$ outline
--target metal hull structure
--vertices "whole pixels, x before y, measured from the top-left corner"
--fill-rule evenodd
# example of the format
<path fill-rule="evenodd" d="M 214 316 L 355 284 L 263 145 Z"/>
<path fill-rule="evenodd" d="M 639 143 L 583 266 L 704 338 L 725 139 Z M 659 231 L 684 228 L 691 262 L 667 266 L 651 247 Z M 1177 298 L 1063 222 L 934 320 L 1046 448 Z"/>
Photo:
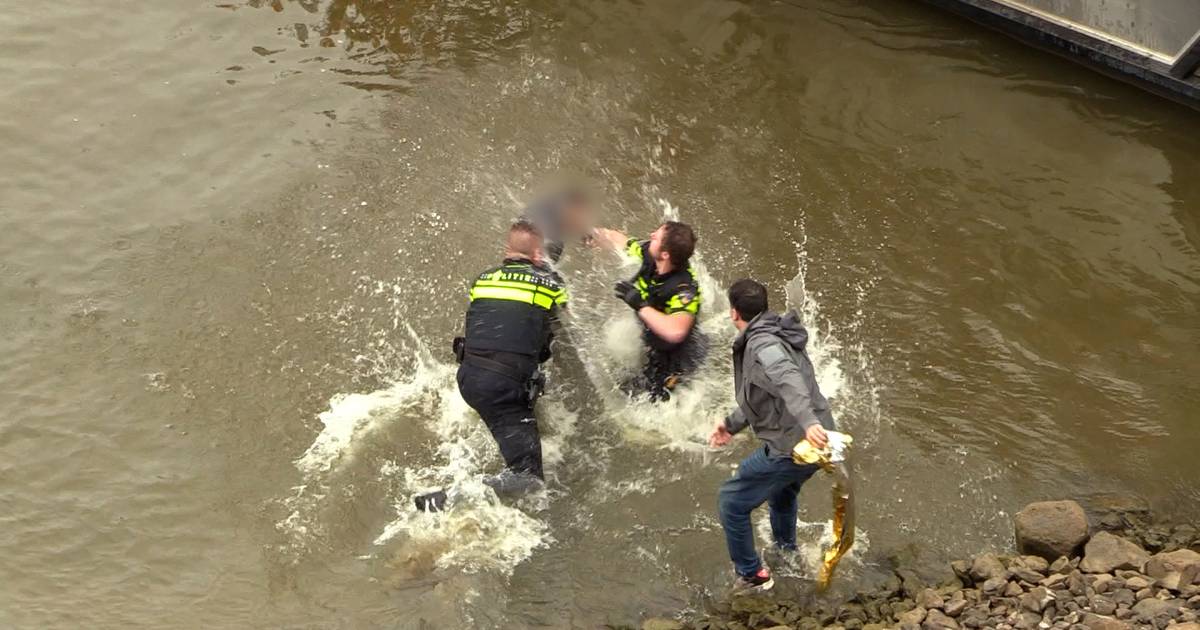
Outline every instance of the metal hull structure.
<path fill-rule="evenodd" d="M 929 4 L 951 11 L 986 26 L 1000 30 L 1037 47 L 1063 55 L 1101 72 L 1200 109 L 1200 77 L 1196 74 L 1200 63 L 1200 0 L 923 0 Z"/>

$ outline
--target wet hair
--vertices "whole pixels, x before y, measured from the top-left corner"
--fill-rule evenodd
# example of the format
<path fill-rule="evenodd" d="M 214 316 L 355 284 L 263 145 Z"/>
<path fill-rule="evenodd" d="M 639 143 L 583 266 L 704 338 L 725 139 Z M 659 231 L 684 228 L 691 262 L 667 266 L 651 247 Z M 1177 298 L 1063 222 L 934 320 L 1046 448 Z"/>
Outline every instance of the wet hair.
<path fill-rule="evenodd" d="M 694 252 L 697 238 L 690 225 L 675 221 L 667 221 L 662 226 L 664 230 L 661 246 L 663 251 L 668 252 L 672 265 L 677 269 L 683 269 L 687 267 L 690 259 Z"/>
<path fill-rule="evenodd" d="M 513 223 L 508 232 L 506 242 L 507 248 L 513 252 L 532 257 L 538 248 L 542 246 L 543 235 L 540 229 L 531 222 L 522 219 Z"/>
<path fill-rule="evenodd" d="M 728 296 L 731 307 L 736 311 L 742 320 L 749 321 L 768 309 L 768 296 L 766 286 L 750 278 L 744 278 L 733 283 L 728 290 Z"/>

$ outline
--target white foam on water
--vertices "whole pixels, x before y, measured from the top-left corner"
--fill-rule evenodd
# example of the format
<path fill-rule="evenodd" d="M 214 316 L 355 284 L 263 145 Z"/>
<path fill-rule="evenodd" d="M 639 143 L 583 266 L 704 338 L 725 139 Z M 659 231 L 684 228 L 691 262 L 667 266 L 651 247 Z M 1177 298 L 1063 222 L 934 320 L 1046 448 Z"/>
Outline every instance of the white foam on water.
<path fill-rule="evenodd" d="M 604 355 L 613 365 L 624 366 L 636 365 L 644 351 L 641 335 L 642 328 L 636 316 L 631 313 L 621 313 L 622 316 L 613 317 L 605 322 L 603 326 L 603 347 L 605 351 Z"/>
<path fill-rule="evenodd" d="M 368 393 L 334 394 L 329 403 L 329 409 L 317 415 L 324 426 L 313 443 L 295 463 L 297 467 L 306 477 L 330 471 L 334 466 L 345 458 L 352 457 L 355 444 L 360 443 L 368 434 L 393 417 L 401 410 L 418 402 L 426 393 L 429 382 L 418 373 L 412 380 L 394 383 L 387 388 Z"/>
<path fill-rule="evenodd" d="M 643 398 L 631 399 L 619 390 L 619 383 L 638 370 L 644 352 L 640 324 L 635 316 L 619 305 L 608 308 L 576 309 L 571 336 L 583 344 L 590 359 L 586 364 L 589 378 L 597 390 L 605 396 L 605 415 L 623 429 L 628 440 L 686 450 L 702 449 L 714 425 L 728 414 L 735 405 L 729 349 L 737 332 L 729 319 L 726 289 L 708 271 L 701 251 L 691 261 L 700 284 L 703 301 L 698 325 L 708 338 L 709 346 L 705 365 L 676 390 L 669 401 L 655 403 Z M 856 397 L 842 365 L 842 356 L 847 352 L 822 314 L 817 295 L 807 291 L 807 254 L 804 241 L 794 244 L 797 254 L 797 275 L 785 286 L 789 301 L 783 310 L 796 308 L 809 334 L 807 349 L 822 391 L 833 403 L 835 418 L 846 401 Z M 663 199 L 658 199 L 663 220 L 679 220 L 679 209 Z M 867 355 L 860 348 L 853 356 L 857 370 L 869 372 Z M 632 274 L 638 263 L 624 256 L 621 273 Z M 877 408 L 872 399 L 857 407 Z"/>
<path fill-rule="evenodd" d="M 735 407 L 732 366 L 729 349 L 737 332 L 728 315 L 728 303 L 725 290 L 710 274 L 699 254 L 691 264 L 699 281 L 704 302 L 697 325 L 708 339 L 708 354 L 703 367 L 673 392 L 670 400 L 660 403 L 654 403 L 645 398 L 623 399 L 624 410 L 621 416 L 632 433 L 632 438 L 647 437 L 661 441 L 665 438 L 670 447 L 686 450 L 705 447 L 708 436 L 717 422 L 722 420 Z"/>
<path fill-rule="evenodd" d="M 503 504 L 482 481 L 481 472 L 500 469 L 495 443 L 481 421 L 464 403 L 451 379 L 452 403 L 442 405 L 431 429 L 440 439 L 436 463 L 422 468 L 403 468 L 396 466 L 381 473 L 399 479 L 402 490 L 395 500 L 395 516 L 375 539 L 374 545 L 387 546 L 389 555 L 402 563 L 416 566 L 431 565 L 435 568 L 455 567 L 467 571 L 492 570 L 506 573 L 531 556 L 536 549 L 553 541 L 548 525 L 535 515 L 547 508 L 550 497 L 545 491 L 525 497 L 515 505 Z M 539 401 L 538 410 L 542 432 L 543 459 L 549 483 L 553 484 L 556 472 L 565 457 L 566 443 L 575 432 L 578 419 L 562 402 L 548 396 Z M 446 489 L 451 498 L 445 512 L 427 513 L 413 509 L 414 496 L 436 489 Z"/>
<path fill-rule="evenodd" d="M 417 421 L 438 440 L 432 463 L 386 461 L 376 469 L 380 479 L 392 482 L 391 502 L 396 515 L 373 540 L 377 552 L 415 572 L 455 567 L 467 571 L 495 570 L 506 574 L 551 540 L 547 524 L 530 514 L 545 506 L 546 493 L 540 493 L 515 506 L 503 504 L 482 481 L 482 472 L 499 470 L 498 450 L 484 424 L 459 395 L 455 378 L 457 367 L 436 361 L 413 329 L 407 329 L 415 362 L 411 371 L 383 389 L 363 394 L 337 394 L 331 398 L 329 409 L 318 415 L 324 427 L 295 465 L 305 481 L 285 503 L 292 512 L 276 526 L 290 537 L 292 549 L 301 552 L 307 549 L 308 539 L 327 530 L 329 524 L 321 521 L 329 479 L 355 462 L 357 452 L 397 421 Z M 539 405 L 541 418 L 551 418 L 543 446 L 549 468 L 562 461 L 565 441 L 574 433 L 577 420 L 559 401 L 544 399 Z M 447 489 L 455 499 L 446 512 L 426 513 L 414 509 L 414 496 L 437 489 Z"/>
<path fill-rule="evenodd" d="M 538 414 L 541 424 L 547 427 L 550 431 L 543 431 L 541 443 L 542 447 L 543 463 L 548 481 L 554 481 L 568 457 L 568 441 L 578 432 L 578 414 L 567 408 L 563 401 L 554 397 L 556 393 L 552 392 L 538 402 Z"/>
<path fill-rule="evenodd" d="M 362 452 L 378 453 L 378 441 L 400 422 L 419 422 L 421 431 L 436 437 L 435 451 L 407 460 L 391 459 L 375 466 L 370 473 L 391 488 L 387 498 L 395 513 L 373 538 L 374 550 L 368 557 L 382 557 L 414 574 L 442 569 L 507 573 L 553 539 L 548 523 L 539 517 L 555 494 L 554 474 L 571 455 L 571 439 L 578 429 L 579 418 L 556 394 L 554 384 L 539 404 L 545 462 L 551 489 L 510 506 L 499 501 L 481 481 L 481 473 L 498 471 L 500 462 L 495 444 L 479 417 L 460 398 L 455 381 L 456 366 L 436 361 L 415 331 L 403 324 L 404 297 L 401 290 L 376 281 L 372 294 L 386 296 L 394 313 L 395 328 L 406 328 L 408 340 L 398 349 L 381 344 L 377 356 L 366 357 L 359 363 L 396 374 L 389 385 L 374 392 L 337 394 L 330 398 L 329 408 L 318 416 L 323 428 L 295 464 L 303 480 L 285 502 L 291 513 L 276 525 L 301 553 L 332 524 L 322 521 L 331 479 L 349 469 L 357 470 Z M 636 371 L 642 356 L 641 327 L 636 318 L 609 296 L 575 301 L 567 322 L 570 341 L 579 346 L 587 376 L 603 399 L 603 418 L 618 426 L 627 440 L 660 448 L 704 451 L 710 428 L 735 406 L 728 349 L 737 331 L 728 320 L 726 293 L 708 271 L 700 254 L 692 261 L 705 299 L 698 326 L 709 336 L 709 354 L 705 366 L 664 404 L 629 398 L 618 389 L 623 379 Z M 834 401 L 836 413 L 853 392 L 842 369 L 841 356 L 845 351 L 822 317 L 817 295 L 807 292 L 804 244 L 797 244 L 799 273 L 787 287 L 791 302 L 797 305 L 810 336 L 808 349 L 823 391 Z M 426 513 L 413 509 L 414 496 L 444 488 L 455 498 L 446 512 Z M 654 482 L 643 479 L 618 488 L 624 492 L 651 493 Z M 660 200 L 664 219 L 677 219 L 679 210 Z M 631 274 L 636 263 L 628 260 L 622 272 Z M 810 551 L 819 566 L 819 548 Z M 865 547 L 865 532 L 855 548 Z"/>
<path fill-rule="evenodd" d="M 643 353 L 640 323 L 623 308 L 600 324 L 602 332 L 598 348 L 600 360 L 589 369 L 589 375 L 599 390 L 606 393 L 605 414 L 624 429 L 626 440 L 670 448 L 693 450 L 703 449 L 712 426 L 735 407 L 729 349 L 737 331 L 729 320 L 726 291 L 708 271 L 699 252 L 692 262 L 705 299 L 698 324 L 709 337 L 709 354 L 705 366 L 683 386 L 672 393 L 670 401 L 654 403 L 644 399 L 630 399 L 615 387 L 622 377 L 636 369 Z M 840 429 L 853 433 L 878 421 L 878 408 L 870 375 L 869 356 L 862 347 L 847 349 L 833 332 L 834 326 L 823 316 L 818 293 L 808 291 L 808 258 L 805 241 L 795 243 L 797 274 L 784 288 L 789 302 L 779 311 L 797 310 L 810 338 L 806 347 L 822 392 L 831 402 Z M 832 542 L 832 520 L 799 524 L 799 547 L 790 566 L 781 567 L 780 575 L 816 578 L 821 565 L 824 551 Z M 868 533 L 857 528 L 855 545 L 839 565 L 839 572 L 856 572 L 870 544 Z M 755 527 L 764 546 L 772 543 L 766 509 L 760 510 Z M 843 358 L 851 361 L 867 387 L 857 388 L 859 379 L 851 379 L 843 368 Z M 678 209 L 660 200 L 664 220 L 678 220 Z M 584 333 L 584 339 L 596 343 Z"/>
<path fill-rule="evenodd" d="M 642 326 L 635 315 L 606 294 L 600 304 L 573 310 L 570 337 L 581 345 L 586 356 L 585 369 L 594 387 L 604 398 L 605 417 L 621 428 L 627 440 L 685 450 L 703 449 L 713 425 L 729 411 L 733 403 L 732 372 L 727 350 L 736 332 L 728 318 L 728 307 L 724 291 L 707 270 L 701 254 L 697 253 L 690 262 L 699 281 L 703 301 L 698 325 L 709 339 L 709 352 L 704 366 L 676 390 L 669 401 L 654 403 L 643 397 L 631 398 L 620 390 L 620 384 L 639 370 L 645 352 L 642 340 Z M 641 263 L 622 255 L 620 268 L 612 277 L 630 277 Z M 679 210 L 665 200 L 658 199 L 663 220 L 678 220 Z"/>
<path fill-rule="evenodd" d="M 860 305 L 866 300 L 873 280 L 866 277 L 853 286 L 838 288 L 851 294 L 860 307 L 848 321 L 839 321 L 837 326 L 823 314 L 820 301 L 822 291 L 809 291 L 809 284 L 815 284 L 809 273 L 809 256 L 807 250 L 807 233 L 803 228 L 802 222 L 798 222 L 803 236 L 794 245 L 797 255 L 797 274 L 786 286 L 789 304 L 798 311 L 810 337 L 808 350 L 822 393 L 830 400 L 833 413 L 839 430 L 851 434 L 855 439 L 854 451 L 861 451 L 872 443 L 877 435 L 882 416 L 878 398 L 879 392 L 872 367 L 871 353 L 861 344 L 845 345 L 834 331 L 849 331 L 852 335 L 862 323 L 863 313 Z"/>
<path fill-rule="evenodd" d="M 839 355 L 843 349 L 840 341 L 826 330 L 818 300 L 819 294 L 810 293 L 807 286 L 808 261 L 805 247 L 807 239 L 806 235 L 803 241 L 794 244 L 797 252 L 797 273 L 786 286 L 789 307 L 797 310 L 809 336 L 806 351 L 812 363 L 822 393 L 827 399 L 836 400 L 846 384 L 846 380 Z"/>
<path fill-rule="evenodd" d="M 536 549 L 551 542 L 548 525 L 521 509 L 501 503 L 490 489 L 481 483 L 477 477 L 464 479 L 450 488 L 452 500 L 445 512 L 426 513 L 413 509 L 412 494 L 407 492 L 396 500 L 396 517 L 384 527 L 374 542 L 396 564 L 407 566 L 414 573 L 423 573 L 433 569 L 457 568 L 466 572 L 489 570 L 506 573 L 531 556 Z M 410 474 L 404 474 L 407 487 L 414 488 L 421 484 Z"/>
<path fill-rule="evenodd" d="M 790 553 L 777 551 L 774 558 L 783 560 L 772 566 L 767 562 L 770 569 L 776 576 L 810 579 L 816 580 L 823 563 L 824 553 L 833 544 L 833 525 L 831 521 L 797 522 L 797 551 Z M 834 577 L 856 574 L 862 567 L 864 558 L 870 547 L 868 532 L 855 527 L 855 541 L 850 550 L 843 556 L 835 570 Z M 768 516 L 766 510 L 762 510 L 754 523 L 760 550 L 773 544 Z"/>

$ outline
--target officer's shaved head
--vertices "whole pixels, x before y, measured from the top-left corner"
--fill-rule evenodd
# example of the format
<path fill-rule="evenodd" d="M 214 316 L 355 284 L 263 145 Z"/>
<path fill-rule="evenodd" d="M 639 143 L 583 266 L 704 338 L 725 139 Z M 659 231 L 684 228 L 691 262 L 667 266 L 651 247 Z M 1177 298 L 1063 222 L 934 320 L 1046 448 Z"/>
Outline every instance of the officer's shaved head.
<path fill-rule="evenodd" d="M 537 263 L 541 258 L 543 238 L 541 231 L 531 222 L 521 220 L 513 224 L 509 229 L 506 242 L 506 250 L 509 257 L 516 256 L 525 257 Z"/>

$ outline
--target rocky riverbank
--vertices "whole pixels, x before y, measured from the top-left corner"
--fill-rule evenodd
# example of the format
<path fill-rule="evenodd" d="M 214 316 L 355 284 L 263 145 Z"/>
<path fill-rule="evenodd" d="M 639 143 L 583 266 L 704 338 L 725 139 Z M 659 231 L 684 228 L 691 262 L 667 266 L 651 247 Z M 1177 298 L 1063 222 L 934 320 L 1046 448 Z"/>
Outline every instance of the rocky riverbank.
<path fill-rule="evenodd" d="M 705 612 L 681 619 L 646 619 L 643 630 L 813 630 L 819 628 L 851 630 L 903 629 L 908 630 L 937 630 L 966 628 L 1103 630 L 1200 629 L 1200 531 L 1196 526 L 1154 523 L 1146 510 L 1133 505 L 1102 506 L 1088 514 L 1073 500 L 1032 504 L 1016 515 L 1014 525 L 1017 554 L 1006 555 L 990 553 L 950 563 L 940 580 L 923 579 L 913 570 L 900 566 L 878 586 L 859 593 L 838 605 L 776 593 L 742 595 L 711 603 Z"/>

